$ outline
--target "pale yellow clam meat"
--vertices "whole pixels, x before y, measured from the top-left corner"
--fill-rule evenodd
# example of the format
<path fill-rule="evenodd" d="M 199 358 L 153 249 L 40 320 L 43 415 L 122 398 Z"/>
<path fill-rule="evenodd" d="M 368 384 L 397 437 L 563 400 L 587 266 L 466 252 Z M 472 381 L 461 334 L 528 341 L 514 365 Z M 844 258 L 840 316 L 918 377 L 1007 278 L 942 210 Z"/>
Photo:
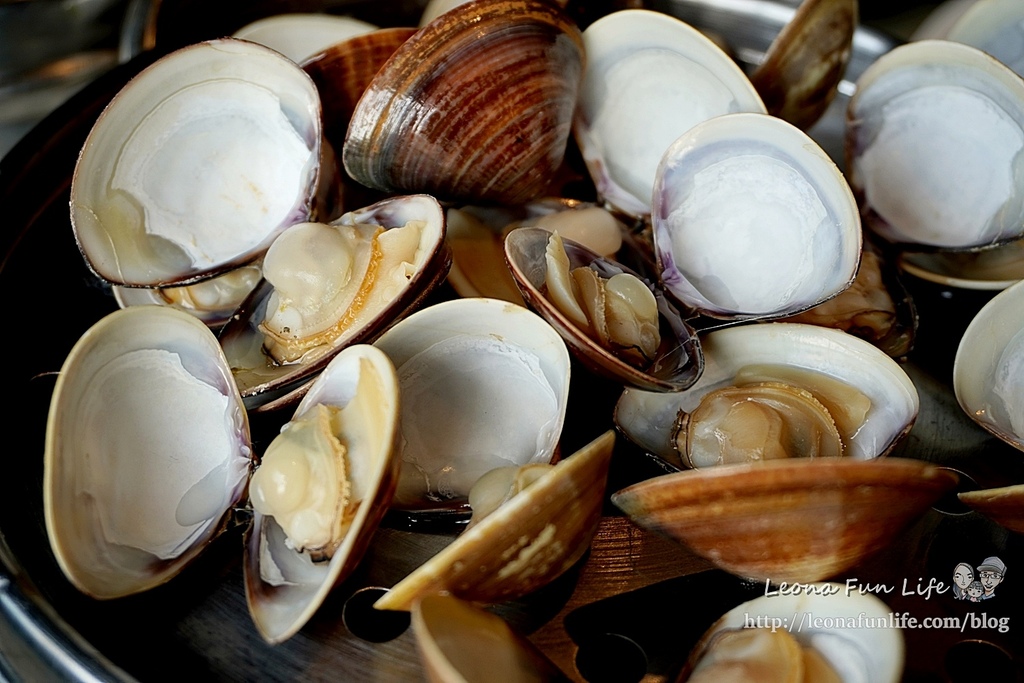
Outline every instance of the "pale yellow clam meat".
<path fill-rule="evenodd" d="M 376 421 L 371 417 L 380 398 L 368 368 L 364 367 L 353 398 L 344 408 L 320 402 L 287 424 L 266 450 L 260 466 L 250 479 L 250 499 L 255 510 L 266 516 L 272 516 L 287 536 L 286 545 L 299 552 L 308 552 L 313 560 L 329 559 L 345 537 L 357 508 L 365 497 L 368 465 L 354 449 L 365 439 L 365 433 L 376 429 Z"/>
<path fill-rule="evenodd" d="M 852 438 L 864 423 L 871 406 L 871 400 L 856 387 L 822 373 L 792 366 L 762 364 L 740 367 L 730 385 L 708 392 L 692 412 L 680 414 L 675 438 L 676 448 L 692 468 L 791 457 L 837 457 L 843 455 Z"/>
<path fill-rule="evenodd" d="M 822 655 L 812 648 L 803 646 L 796 638 L 784 629 L 744 628 L 721 631 L 712 638 L 687 680 L 691 683 L 740 683 L 838 683 L 841 679 L 833 667 Z"/>
<path fill-rule="evenodd" d="M 417 252 L 424 225 L 422 221 L 411 221 L 404 226 L 387 230 L 375 225 L 331 225 L 308 223 L 294 226 L 279 237 L 267 253 L 264 264 L 264 274 L 275 290 L 268 303 L 266 317 L 260 328 L 264 335 L 264 349 L 278 363 L 296 362 L 313 350 L 330 346 L 362 313 L 386 306 L 407 283 L 414 273 Z"/>
<path fill-rule="evenodd" d="M 629 362 L 638 365 L 650 363 L 661 343 L 657 302 L 652 291 L 637 277 L 627 273 L 619 273 L 609 278 L 604 278 L 591 268 L 583 267 L 572 269 L 562 239 L 555 231 L 548 241 L 545 260 L 546 264 L 545 286 L 548 296 L 560 312 L 582 331 L 601 345 Z"/>

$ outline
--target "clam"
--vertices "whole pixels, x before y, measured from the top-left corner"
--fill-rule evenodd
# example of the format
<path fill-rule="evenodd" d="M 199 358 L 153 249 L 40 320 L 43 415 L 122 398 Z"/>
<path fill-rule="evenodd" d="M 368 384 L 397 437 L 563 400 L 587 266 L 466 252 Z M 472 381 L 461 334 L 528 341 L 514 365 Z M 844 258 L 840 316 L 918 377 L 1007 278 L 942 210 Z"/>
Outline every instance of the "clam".
<path fill-rule="evenodd" d="M 301 65 L 314 81 L 320 94 L 323 112 L 324 135 L 337 151 L 342 149 L 352 115 L 359 100 L 380 68 L 403 43 L 415 33 L 414 28 L 384 28 L 351 36 L 345 40 L 324 46 L 322 50 L 310 53 Z"/>
<path fill-rule="evenodd" d="M 503 619 L 470 603 L 446 595 L 430 595 L 422 598 L 412 607 L 412 622 L 418 648 L 429 680 L 433 683 L 481 683 L 499 680 L 514 683 L 568 681 L 570 680 L 528 640 L 514 631 Z"/>
<path fill-rule="evenodd" d="M 939 29 L 931 37 L 954 41 L 973 46 L 993 56 L 1019 74 L 1024 75 L 1024 6 L 1013 0 L 975 0 L 946 27 Z"/>
<path fill-rule="evenodd" d="M 171 579 L 227 526 L 233 506 L 239 505 L 248 484 L 255 510 L 245 553 L 246 590 L 253 619 L 266 641 L 276 643 L 293 635 L 317 609 L 331 588 L 351 572 L 362 556 L 393 492 L 399 462 L 392 456 L 398 416 L 398 391 L 393 365 L 378 349 L 364 345 L 352 347 L 328 365 L 250 480 L 252 461 L 247 418 L 224 356 L 213 333 L 195 317 L 165 306 L 140 306 L 116 311 L 88 330 L 69 355 L 55 389 L 47 429 L 44 500 L 50 544 L 66 577 L 82 592 L 99 599 L 116 598 L 146 590 Z"/>
<path fill-rule="evenodd" d="M 958 498 L 969 507 L 1002 526 L 1017 533 L 1024 534 L 1024 485 L 1015 485 L 972 491 L 958 492 Z"/>
<path fill-rule="evenodd" d="M 1019 450 L 1024 450 L 1024 397 L 1021 392 L 1024 381 L 1024 283 L 1017 283 L 999 293 L 980 309 L 966 329 L 958 347 L 953 368 L 953 388 L 959 404 L 968 416 L 984 429 Z"/>
<path fill-rule="evenodd" d="M 236 31 L 232 37 L 251 41 L 276 50 L 295 62 L 300 64 L 307 59 L 336 44 L 357 36 L 372 32 L 378 28 L 374 25 L 351 17 L 312 13 L 275 14 L 246 25 Z"/>
<path fill-rule="evenodd" d="M 654 186 L 653 224 L 655 247 L 664 287 L 684 304 L 712 316 L 730 318 L 759 318 L 791 315 L 821 303 L 847 288 L 855 278 L 862 247 L 861 229 L 856 202 L 841 172 L 823 150 L 800 130 L 782 120 L 762 114 L 728 114 L 697 125 L 673 143 L 660 164 Z"/>
<path fill-rule="evenodd" d="M 455 541 L 403 579 L 374 603 L 377 609 L 408 610 L 419 600 L 433 594 L 448 594 L 471 602 L 497 603 L 522 597 L 555 579 L 575 564 L 587 550 L 601 514 L 610 460 L 615 440 L 614 433 L 609 431 L 550 468 L 516 495 L 462 533 Z"/>
<path fill-rule="evenodd" d="M 374 342 L 397 367 L 402 394 L 400 450 L 403 465 L 394 505 L 408 509 L 441 508 L 464 505 L 474 482 L 488 471 L 498 467 L 550 462 L 554 456 L 565 417 L 570 371 L 568 353 L 561 338 L 544 320 L 522 307 L 492 299 L 459 299 L 430 306 L 401 321 Z"/>
<path fill-rule="evenodd" d="M 466 199 L 518 204 L 540 195 L 564 160 L 584 59 L 578 27 L 555 5 L 538 0 L 482 0 L 458 6 L 425 26 L 399 48 L 377 74 L 356 107 L 343 148 L 343 163 L 350 176 L 365 186 L 389 192 L 427 192 L 444 199 Z"/>
<path fill-rule="evenodd" d="M 611 13 L 590 25 L 583 34 L 587 63 L 573 130 L 600 197 L 619 210 L 638 217 L 650 213 L 656 171 L 663 154 L 678 137 L 696 124 L 718 115 L 733 112 L 765 112 L 764 105 L 747 77 L 724 52 L 690 25 L 665 14 L 644 10 L 627 10 Z"/>
<path fill-rule="evenodd" d="M 897 268 L 893 265 L 891 257 L 886 257 L 869 243 L 863 249 L 857 274 L 851 286 L 833 298 L 794 316 L 783 318 L 783 321 L 819 325 L 839 329 L 864 339 L 877 346 L 894 358 L 904 357 L 912 349 L 917 327 L 917 314 L 912 299 L 900 280 Z"/>
<path fill-rule="evenodd" d="M 229 271 L 221 275 L 189 285 L 159 288 L 131 288 L 114 285 L 112 289 L 119 306 L 124 307 L 150 304 L 171 306 L 195 316 L 211 327 L 219 327 L 225 323 L 261 281 L 262 273 L 260 264 L 250 264 Z"/>
<path fill-rule="evenodd" d="M 251 455 L 247 418 L 225 360 L 213 332 L 193 316 L 167 307 L 143 306 L 119 310 L 99 321 L 83 335 L 66 359 L 54 390 L 47 426 L 44 462 L 44 501 L 47 531 L 52 549 L 65 575 L 80 591 L 97 598 L 114 598 L 146 590 L 174 577 L 228 522 L 231 508 L 244 495 Z"/>
<path fill-rule="evenodd" d="M 436 200 L 426 195 L 391 198 L 345 215 L 330 224 L 304 223 L 291 227 L 274 244 L 264 259 L 264 275 L 267 282 L 258 288 L 220 335 L 243 398 L 255 408 L 275 399 L 285 402 L 299 398 L 295 393 L 344 346 L 371 340 L 412 308 L 443 280 L 451 261 L 445 242 L 444 214 Z"/>
<path fill-rule="evenodd" d="M 852 53 L 854 33 L 858 23 L 858 4 L 856 0 L 805 0 L 769 47 L 764 59 L 751 76 L 751 81 L 764 101 L 768 112 L 806 130 L 821 118 L 838 91 L 837 87 L 841 81 Z"/>
<path fill-rule="evenodd" d="M 524 305 L 524 301 L 505 261 L 504 238 L 510 231 L 523 227 L 536 227 L 551 231 L 557 230 L 562 237 L 575 241 L 604 256 L 611 258 L 624 247 L 626 226 L 609 211 L 592 203 L 560 198 L 546 198 L 517 207 L 467 206 L 448 209 L 449 239 L 453 253 L 453 263 L 449 281 L 460 296 L 482 296 L 501 299 Z"/>
<path fill-rule="evenodd" d="M 899 265 L 902 270 L 918 278 L 945 286 L 981 290 L 1002 290 L 1024 278 L 1024 240 L 1020 239 L 986 249 L 970 251 L 903 251 L 899 257 Z"/>
<path fill-rule="evenodd" d="M 250 482 L 250 496 L 254 510 L 253 523 L 248 533 L 245 560 L 245 585 L 250 611 L 262 636 L 272 644 L 289 638 L 305 624 L 335 585 L 347 578 L 361 560 L 395 490 L 400 463 L 395 447 L 399 412 L 399 392 L 394 367 L 383 353 L 371 346 L 355 345 L 338 354 L 312 384 L 289 423 L 268 447 Z"/>
<path fill-rule="evenodd" d="M 860 78 L 847 112 L 847 163 L 849 182 L 859 200 L 865 225 L 889 242 L 931 248 L 966 249 L 993 245 L 1019 238 L 1024 230 L 1024 200 L 1018 188 L 1024 165 L 1024 81 L 1010 69 L 976 48 L 954 42 L 929 40 L 905 44 L 880 57 Z"/>
<path fill-rule="evenodd" d="M 525 300 L 559 332 L 573 351 L 587 366 L 628 385 L 654 391 L 674 391 L 691 385 L 701 373 L 702 361 L 695 332 L 662 293 L 631 270 L 580 245 L 540 228 L 523 228 L 511 231 L 506 238 L 506 259 Z"/>
<path fill-rule="evenodd" d="M 321 169 L 321 133 L 319 101 L 314 84 L 298 66 L 273 50 L 245 41 L 226 39 L 196 44 L 171 53 L 144 70 L 116 95 L 95 123 L 80 154 L 73 177 L 71 193 L 71 218 L 76 240 L 91 269 L 106 281 L 129 286 L 160 286 L 186 284 L 229 270 L 259 257 L 283 229 L 310 218 Z"/>
<path fill-rule="evenodd" d="M 836 383 L 855 397 L 830 400 L 812 385 L 809 389 L 819 403 L 837 403 L 845 407 L 862 406 L 840 422 L 838 409 L 829 411 L 843 432 L 843 455 L 859 460 L 876 458 L 889 452 L 909 431 L 918 414 L 919 400 L 916 388 L 901 367 L 881 350 L 865 341 L 838 330 L 794 323 L 766 323 L 725 328 L 708 333 L 701 339 L 704 358 L 704 372 L 687 391 L 668 394 L 626 389 L 616 405 L 615 420 L 626 436 L 645 450 L 668 462 L 683 466 L 679 458 L 690 459 L 688 452 L 678 450 L 679 425 L 698 409 L 707 396 L 736 384 L 737 374 L 769 374 L 767 378 L 752 377 L 747 383 L 762 381 L 800 385 L 807 378 L 816 378 L 828 384 Z"/>
<path fill-rule="evenodd" d="M 760 580 L 799 582 L 817 581 L 848 570 L 886 546 L 958 482 L 955 473 L 917 460 L 887 458 L 864 461 L 848 458 L 805 459 L 801 458 L 722 466 L 663 475 L 635 484 L 612 495 L 612 502 L 640 526 L 657 531 L 684 544 L 720 568 L 742 577 Z"/>
<path fill-rule="evenodd" d="M 695 647 L 680 679 L 692 681 L 836 681 L 840 683 L 895 683 L 902 678 L 904 663 L 904 641 L 901 631 L 892 625 L 891 610 L 882 600 L 869 593 L 848 594 L 840 584 L 811 584 L 796 594 L 762 596 L 739 605 L 721 617 L 704 635 Z M 751 617 L 773 626 L 767 627 L 749 627 Z"/>

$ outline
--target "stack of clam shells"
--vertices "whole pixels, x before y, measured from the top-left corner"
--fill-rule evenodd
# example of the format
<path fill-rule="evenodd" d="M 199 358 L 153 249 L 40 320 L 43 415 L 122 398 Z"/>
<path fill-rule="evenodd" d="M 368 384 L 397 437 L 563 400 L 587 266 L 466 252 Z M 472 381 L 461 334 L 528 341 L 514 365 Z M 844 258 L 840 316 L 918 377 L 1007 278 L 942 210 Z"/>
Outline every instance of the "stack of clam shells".
<path fill-rule="evenodd" d="M 849 56 L 858 13 L 855 0 L 807 0 L 751 78 L 714 42 L 680 19 L 642 8 L 612 12 L 581 31 L 565 9 L 545 0 L 474 0 L 403 30 L 344 23 L 311 48 L 310 19 L 289 18 L 172 52 L 136 76 L 101 114 L 80 155 L 72 186 L 71 225 L 85 261 L 126 306 L 89 329 L 68 357 L 53 396 L 47 434 L 44 495 L 50 544 L 69 581 L 94 598 L 118 598 L 169 580 L 226 526 L 237 508 L 252 514 L 244 552 L 247 602 L 261 636 L 276 644 L 301 630 L 331 589 L 354 571 L 388 509 L 412 516 L 472 510 L 473 520 L 451 545 L 380 598 L 380 609 L 412 610 L 426 660 L 443 659 L 446 621 L 502 631 L 467 605 L 445 603 L 438 595 L 489 604 L 521 597 L 560 576 L 584 557 L 601 515 L 616 436 L 606 432 L 572 455 L 559 452 L 573 364 L 624 386 L 613 417 L 622 435 L 674 472 L 615 491 L 610 499 L 638 525 L 668 534 L 727 572 L 761 581 L 817 582 L 844 573 L 887 545 L 957 483 L 955 474 L 918 460 L 887 457 L 912 429 L 921 401 L 900 361 L 913 330 L 882 281 L 876 258 L 888 242 L 970 250 L 1020 238 L 1024 204 L 1011 193 L 1024 144 L 1024 83 L 975 48 L 927 41 L 893 50 L 862 76 L 849 109 L 847 176 L 806 132 L 830 103 Z M 982 387 L 957 389 L 965 408 L 984 401 L 1019 448 L 1024 420 L 1002 390 L 1021 378 L 1021 332 L 980 321 L 983 335 L 998 326 L 1006 359 L 985 372 Z M 912 157 L 936 147 L 905 132 L 927 126 L 965 154 L 987 141 L 996 152 L 978 152 L 990 174 Z M 897 680 L 903 648 L 887 641 L 871 663 L 872 680 Z M 278 438 L 255 453 L 248 419 L 285 412 Z M 842 674 L 846 648 L 810 654 L 799 657 Z M 925 184 L 934 179 L 974 191 L 972 205 L 944 207 L 938 200 L 964 194 Z M 699 651 L 732 657 L 726 638 L 709 632 Z M 446 282 L 461 298 L 435 303 Z M 984 130 L 983 140 L 955 136 L 954 130 Z M 844 642 L 845 634 L 825 633 L 814 642 Z M 866 246 L 861 220 L 882 244 Z M 892 175 L 906 166 L 920 185 Z"/>

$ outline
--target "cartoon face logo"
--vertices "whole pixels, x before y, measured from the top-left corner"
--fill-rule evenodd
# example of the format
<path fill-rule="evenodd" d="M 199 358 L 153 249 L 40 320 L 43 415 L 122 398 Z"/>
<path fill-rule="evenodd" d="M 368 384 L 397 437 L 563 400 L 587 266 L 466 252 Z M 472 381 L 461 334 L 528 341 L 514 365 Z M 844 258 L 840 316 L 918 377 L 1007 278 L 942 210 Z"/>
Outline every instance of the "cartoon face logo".
<path fill-rule="evenodd" d="M 985 559 L 975 570 L 967 563 L 961 563 L 955 566 L 953 579 L 954 583 L 953 594 L 955 599 L 972 601 L 976 602 L 994 597 L 995 588 L 1003 581 L 1007 570 L 1005 563 L 998 557 L 993 556 Z"/>
<path fill-rule="evenodd" d="M 956 566 L 954 573 L 954 597 L 958 599 L 965 599 L 965 592 L 970 585 L 974 582 L 974 570 L 969 564 L 961 563 Z"/>

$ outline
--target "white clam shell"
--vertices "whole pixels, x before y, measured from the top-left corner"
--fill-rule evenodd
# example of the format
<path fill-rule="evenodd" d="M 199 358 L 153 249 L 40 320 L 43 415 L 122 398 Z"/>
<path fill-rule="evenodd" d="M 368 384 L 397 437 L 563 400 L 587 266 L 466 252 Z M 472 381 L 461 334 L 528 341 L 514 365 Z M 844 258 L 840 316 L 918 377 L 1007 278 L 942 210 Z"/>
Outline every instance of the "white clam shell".
<path fill-rule="evenodd" d="M 294 635 L 316 611 L 334 586 L 348 576 L 361 559 L 393 495 L 400 465 L 394 449 L 397 432 L 399 393 L 394 367 L 382 351 L 368 345 L 355 345 L 339 353 L 316 379 L 297 408 L 293 420 L 298 419 L 318 404 L 343 407 L 353 399 L 362 373 L 367 373 L 382 401 L 374 407 L 373 422 L 361 434 L 349 434 L 344 437 L 351 462 L 348 469 L 354 490 L 362 493 L 362 498 L 342 542 L 328 562 L 312 562 L 307 554 L 296 552 L 284 545 L 284 534 L 273 519 L 254 511 L 253 525 L 248 534 L 245 561 L 245 583 L 250 612 L 261 634 L 268 642 L 278 643 Z"/>
<path fill-rule="evenodd" d="M 257 258 L 283 228 L 308 219 L 319 176 L 321 149 L 320 102 L 314 83 L 298 66 L 273 50 L 245 41 L 226 39 L 190 45 L 162 58 L 135 77 L 108 105 L 88 136 L 75 169 L 71 193 L 71 216 L 77 242 L 90 267 L 103 279 L 122 285 L 156 286 L 191 282 Z"/>
<path fill-rule="evenodd" d="M 270 16 L 248 24 L 235 32 L 232 37 L 254 42 L 276 50 L 295 62 L 300 63 L 329 47 L 353 37 L 366 34 L 377 29 L 375 25 L 351 17 L 312 13 L 295 13 Z"/>
<path fill-rule="evenodd" d="M 680 410 L 692 412 L 706 393 L 730 382 L 740 368 L 753 364 L 786 365 L 820 372 L 858 388 L 871 400 L 871 407 L 862 426 L 851 439 L 847 456 L 858 459 L 870 459 L 884 454 L 910 429 L 919 411 L 919 396 L 911 380 L 897 363 L 878 348 L 865 341 L 838 330 L 794 323 L 766 323 L 721 329 L 702 337 L 705 366 L 701 378 L 688 390 L 672 394 L 663 394 L 626 389 L 616 405 L 615 420 L 627 437 L 642 448 L 671 463 L 678 460 L 671 442 L 675 419 Z"/>
<path fill-rule="evenodd" d="M 548 323 L 523 307 L 493 299 L 458 299 L 428 307 L 402 320 L 374 343 L 389 356 L 397 368 L 402 394 L 401 440 L 402 472 L 394 504 L 412 508 L 465 502 L 470 488 L 482 474 L 497 467 L 552 461 L 562 428 L 568 396 L 570 367 L 568 352 L 562 339 Z"/>
<path fill-rule="evenodd" d="M 953 367 L 953 386 L 958 402 L 971 419 L 988 431 L 1019 450 L 1024 450 L 1024 319 L 1024 283 L 1017 283 L 1001 292 L 980 309 L 965 331 L 958 348 Z"/>
<path fill-rule="evenodd" d="M 681 136 L 664 155 L 655 180 L 652 219 L 662 284 L 683 303 L 716 317 L 762 317 L 791 315 L 827 300 L 849 286 L 856 274 L 862 243 L 859 214 L 852 192 L 834 162 L 804 133 L 785 121 L 765 115 L 740 113 L 720 116 L 700 124 Z"/>
<path fill-rule="evenodd" d="M 598 19 L 582 33 L 587 60 L 573 131 L 600 196 L 618 209 L 634 215 L 650 214 L 655 172 L 662 156 L 676 138 L 693 126 L 712 117 L 731 112 L 766 112 L 763 103 L 747 77 L 721 49 L 691 26 L 668 15 L 647 10 L 623 10 Z"/>
<path fill-rule="evenodd" d="M 148 589 L 170 579 L 222 530 L 229 509 L 244 491 L 251 460 L 247 419 L 227 364 L 212 332 L 193 316 L 165 307 L 146 306 L 120 310 L 100 320 L 81 338 L 66 359 L 53 394 L 47 427 L 44 467 L 44 500 L 47 529 L 51 546 L 65 575 L 79 590 L 98 598 L 114 598 Z"/>
<path fill-rule="evenodd" d="M 996 244 L 1018 238 L 1024 229 L 1024 194 L 1019 190 L 1024 167 L 1024 81 L 1009 68 L 976 48 L 948 41 L 930 40 L 905 44 L 882 56 L 861 75 L 847 111 L 847 165 L 849 182 L 861 204 L 865 225 L 893 243 L 925 245 L 934 248 L 965 249 Z"/>

